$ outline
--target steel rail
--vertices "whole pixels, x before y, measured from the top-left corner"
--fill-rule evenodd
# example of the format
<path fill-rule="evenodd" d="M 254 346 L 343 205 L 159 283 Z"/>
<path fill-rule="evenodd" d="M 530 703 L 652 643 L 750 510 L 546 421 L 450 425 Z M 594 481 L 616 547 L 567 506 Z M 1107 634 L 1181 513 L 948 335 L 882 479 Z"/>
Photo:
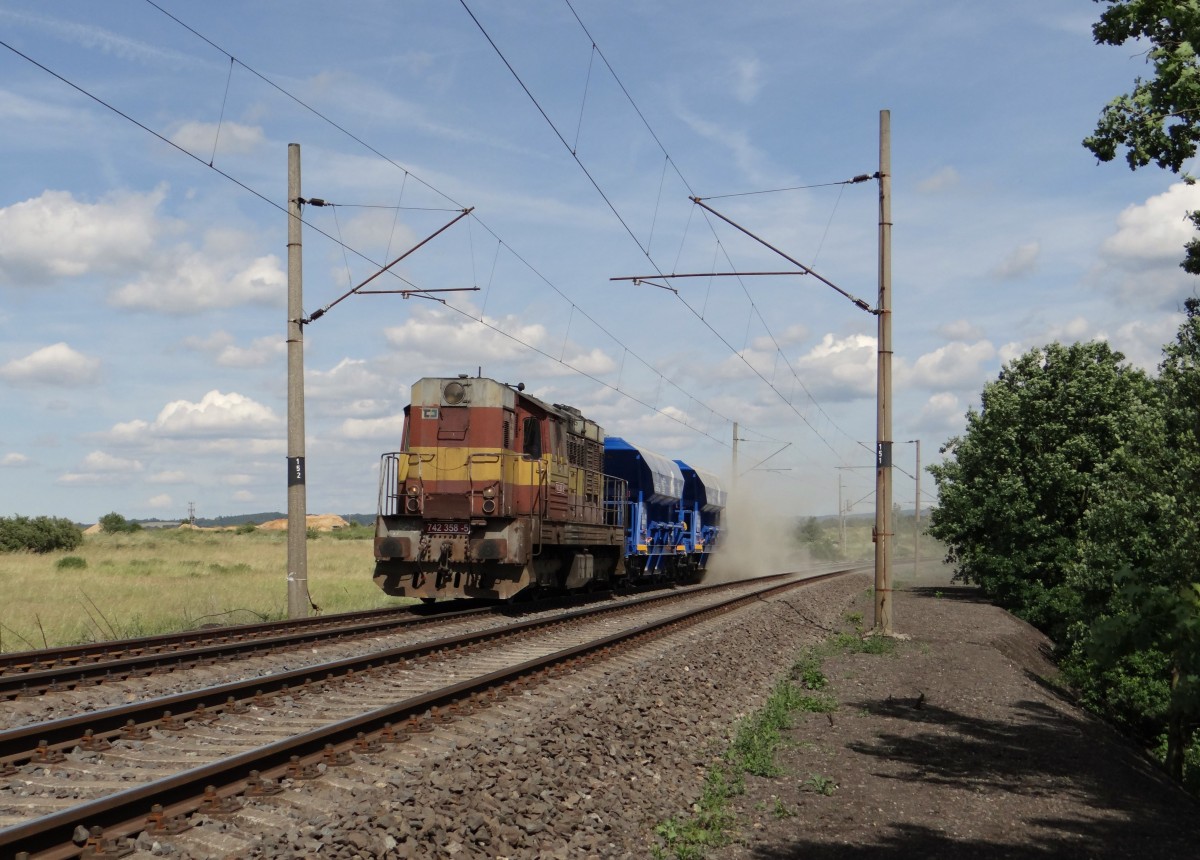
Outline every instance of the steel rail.
<path fill-rule="evenodd" d="M 795 578 L 731 598 L 723 603 L 686 611 L 470 679 L 242 753 L 21 824 L 0 830 L 0 849 L 11 849 L 49 860 L 78 856 L 83 849 L 69 841 L 77 826 L 100 828 L 106 837 L 128 836 L 146 829 L 148 814 L 156 806 L 171 816 L 199 809 L 207 792 L 209 797 L 231 797 L 245 790 L 249 780 L 281 776 L 298 767 L 320 761 L 337 764 L 336 752 L 369 734 L 381 732 L 395 722 L 413 718 L 432 709 L 450 705 L 477 693 L 515 682 L 524 677 L 656 633 L 726 611 L 775 593 L 838 575 L 842 570 L 802 579 Z"/>
<path fill-rule="evenodd" d="M 0 654 L 0 672 L 7 673 L 29 671 L 28 667 L 49 668 L 59 664 L 84 666 L 101 660 L 122 659 L 121 655 L 157 653 L 169 656 L 173 651 L 233 637 L 273 636 L 288 630 L 332 627 L 379 618 L 413 616 L 416 606 L 401 606 L 309 617 L 302 619 L 287 619 L 199 629 L 126 639 L 117 639 L 51 648 Z"/>
<path fill-rule="evenodd" d="M 246 700 L 303 686 L 346 677 L 381 666 L 419 658 L 455 648 L 462 648 L 515 636 L 568 621 L 604 615 L 706 591 L 726 590 L 746 583 L 742 581 L 652 594 L 622 603 L 578 609 L 558 615 L 522 621 L 485 630 L 436 639 L 200 689 L 175 694 L 0 731 L 0 766 L 50 760 L 54 754 L 82 744 L 85 749 L 101 740 L 116 739 L 140 727 L 157 728 L 165 721 L 194 719 L 196 714 L 210 716 Z M 762 578 L 769 582 L 787 575 Z"/>
<path fill-rule="evenodd" d="M 606 592 L 596 592 L 566 601 L 560 596 L 527 603 L 474 605 L 474 601 L 458 601 L 470 607 L 438 610 L 423 605 L 345 613 L 317 618 L 287 620 L 102 643 L 59 649 L 49 652 L 22 652 L 10 656 L 10 666 L 24 667 L 24 671 L 0 673 L 0 699 L 31 696 L 111 680 L 191 667 L 234 656 L 241 656 L 298 646 L 365 636 L 381 632 L 442 623 L 476 616 L 522 614 L 590 602 L 612 596 Z M 73 662 L 67 654 L 87 655 L 84 662 Z"/>
<path fill-rule="evenodd" d="M 365 636 L 380 632 L 435 623 L 478 614 L 491 614 L 495 609 L 488 607 L 430 616 L 394 615 L 355 624 L 354 613 L 349 613 L 340 626 L 324 626 L 319 629 L 306 628 L 277 635 L 242 639 L 225 636 L 227 640 L 170 651 L 144 653 L 98 662 L 29 670 L 22 673 L 0 675 L 0 699 L 27 696 L 137 675 L 169 671 L 228 658 L 316 643 Z"/>

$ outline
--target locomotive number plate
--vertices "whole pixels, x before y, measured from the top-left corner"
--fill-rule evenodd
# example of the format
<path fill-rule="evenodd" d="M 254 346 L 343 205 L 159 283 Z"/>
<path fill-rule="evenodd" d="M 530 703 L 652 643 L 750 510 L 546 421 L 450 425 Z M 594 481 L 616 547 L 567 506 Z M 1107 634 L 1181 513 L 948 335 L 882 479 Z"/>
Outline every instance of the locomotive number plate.
<path fill-rule="evenodd" d="M 470 523 L 464 522 L 432 522 L 424 524 L 424 531 L 428 534 L 451 535 L 470 535 Z"/>

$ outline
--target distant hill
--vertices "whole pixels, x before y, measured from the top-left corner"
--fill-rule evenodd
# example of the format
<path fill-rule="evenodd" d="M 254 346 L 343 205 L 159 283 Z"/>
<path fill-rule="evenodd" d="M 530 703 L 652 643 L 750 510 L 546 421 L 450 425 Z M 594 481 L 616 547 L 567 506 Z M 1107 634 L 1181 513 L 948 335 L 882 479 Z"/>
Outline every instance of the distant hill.
<path fill-rule="evenodd" d="M 195 522 L 196 526 L 207 528 L 235 526 L 245 523 L 252 523 L 257 524 L 288 517 L 286 512 L 271 511 L 265 512 L 224 516 L 212 518 L 197 518 Z M 375 520 L 375 514 L 341 514 L 342 518 L 349 522 L 361 525 L 372 525 Z M 157 519 L 135 520 L 144 525 L 163 522 Z M 310 514 L 318 512 L 309 511 Z"/>

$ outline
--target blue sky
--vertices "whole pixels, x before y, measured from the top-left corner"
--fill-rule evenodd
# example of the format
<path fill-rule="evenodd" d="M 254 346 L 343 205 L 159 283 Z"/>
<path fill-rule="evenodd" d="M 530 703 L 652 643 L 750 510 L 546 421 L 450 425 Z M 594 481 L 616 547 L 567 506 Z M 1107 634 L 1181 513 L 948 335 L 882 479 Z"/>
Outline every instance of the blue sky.
<path fill-rule="evenodd" d="M 1177 267 L 1200 194 L 1161 172 L 1100 164 L 1080 145 L 1106 102 L 1148 71 L 1137 49 L 1095 47 L 1089 29 L 1102 7 L 1089 2 L 678 2 L 358 2 L 158 2 L 190 30 L 144 0 L 8 0 L 0 10 L 0 40 L 170 141 L 161 140 L 12 51 L 0 51 L 0 514 L 50 514 L 89 523 L 112 509 L 131 517 L 216 516 L 286 507 L 286 145 L 302 145 L 303 194 L 339 205 L 305 209 L 304 305 L 311 314 L 471 206 L 474 211 L 396 268 L 421 289 L 479 287 L 431 299 L 356 295 L 305 328 L 309 512 L 372 512 L 379 454 L 398 448 L 401 410 L 417 377 L 478 372 L 578 407 L 613 434 L 728 475 L 733 421 L 740 423 L 739 468 L 775 467 L 743 478 L 785 511 L 835 513 L 840 475 L 855 513 L 872 509 L 876 320 L 810 277 L 674 280 L 678 294 L 611 278 L 658 273 L 787 269 L 785 261 L 703 212 L 688 199 L 803 186 L 802 190 L 711 199 L 707 203 L 855 295 L 876 303 L 878 186 L 832 184 L 878 169 L 879 110 L 892 112 L 895 441 L 919 439 L 928 465 L 1004 361 L 1036 345 L 1104 337 L 1136 363 L 1153 368 L 1195 283 Z M 895 500 L 911 505 L 914 446 L 897 443 Z M 467 11 L 468 7 L 520 78 L 515 78 Z"/>

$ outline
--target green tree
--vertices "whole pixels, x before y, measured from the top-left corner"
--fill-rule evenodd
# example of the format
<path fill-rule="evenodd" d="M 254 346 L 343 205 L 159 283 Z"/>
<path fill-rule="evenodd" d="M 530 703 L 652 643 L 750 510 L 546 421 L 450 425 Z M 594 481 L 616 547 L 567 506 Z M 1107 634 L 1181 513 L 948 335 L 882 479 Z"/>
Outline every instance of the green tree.
<path fill-rule="evenodd" d="M 796 537 L 800 544 L 808 549 L 812 557 L 819 560 L 832 560 L 838 556 L 838 551 L 826 531 L 820 524 L 815 517 L 809 517 L 804 523 L 797 528 Z"/>
<path fill-rule="evenodd" d="M 83 541 L 82 531 L 74 523 L 66 519 L 41 516 L 33 518 L 22 516 L 16 516 L 9 518 L 0 518 L 0 551 L 9 552 L 16 552 L 20 551 L 42 553 L 60 550 L 71 550 L 77 548 Z"/>
<path fill-rule="evenodd" d="M 1120 598 L 1126 605 L 1119 611 L 1098 620 L 1092 629 L 1090 647 L 1101 666 L 1128 676 L 1131 669 L 1138 675 L 1142 692 L 1138 700 L 1150 703 L 1142 718 L 1157 719 L 1166 726 L 1165 764 L 1170 775 L 1179 782 L 1184 779 L 1184 751 L 1193 734 L 1200 711 L 1200 584 L 1188 583 L 1175 587 L 1152 582 L 1129 570 L 1118 577 Z"/>
<path fill-rule="evenodd" d="M 1097 619 L 1088 632 L 1086 646 L 1066 662 L 1069 675 L 1105 714 L 1138 730 L 1143 740 L 1150 741 L 1165 728 L 1167 769 L 1179 780 L 1183 775 L 1183 753 L 1200 719 L 1200 495 L 1200 302 L 1194 298 L 1185 302 L 1186 316 L 1175 341 L 1165 347 L 1153 398 L 1136 421 L 1137 430 L 1111 461 L 1085 525 L 1089 537 L 1083 563 L 1089 582 L 1110 578 L 1119 586 L 1109 594 L 1085 592 L 1086 617 Z"/>
<path fill-rule="evenodd" d="M 1122 147 L 1131 170 L 1153 163 L 1178 175 L 1187 160 L 1195 156 L 1200 138 L 1200 61 L 1196 52 L 1200 42 L 1200 10 L 1194 0 L 1096 0 L 1109 5 L 1093 28 L 1095 43 L 1119 46 L 1136 39 L 1151 46 L 1145 57 L 1153 72 L 1149 79 L 1136 78 L 1132 90 L 1113 99 L 1103 110 L 1094 133 L 1082 143 L 1105 163 L 1114 159 Z M 1200 274 L 1200 238 L 1189 241 L 1181 267 L 1193 274 Z M 1191 221 L 1200 229 L 1200 210 L 1190 213 Z"/>
<path fill-rule="evenodd" d="M 139 531 L 143 528 L 139 523 L 128 520 L 122 515 L 116 512 L 112 512 L 103 516 L 99 520 L 99 524 L 102 532 L 109 533 L 126 533 Z"/>
<path fill-rule="evenodd" d="M 1077 614 L 1080 600 L 1075 574 L 1081 561 L 1083 519 L 1092 501 L 1098 476 L 1132 432 L 1139 405 L 1151 396 L 1151 382 L 1143 372 L 1124 363 L 1124 356 L 1101 341 L 1067 346 L 1056 343 L 1032 350 L 1006 364 L 995 381 L 984 386 L 980 411 L 968 410 L 966 433 L 943 446 L 944 463 L 929 468 L 939 487 L 940 505 L 932 511 L 928 534 L 944 542 L 957 579 L 978 585 L 992 599 L 1059 639 Z"/>

